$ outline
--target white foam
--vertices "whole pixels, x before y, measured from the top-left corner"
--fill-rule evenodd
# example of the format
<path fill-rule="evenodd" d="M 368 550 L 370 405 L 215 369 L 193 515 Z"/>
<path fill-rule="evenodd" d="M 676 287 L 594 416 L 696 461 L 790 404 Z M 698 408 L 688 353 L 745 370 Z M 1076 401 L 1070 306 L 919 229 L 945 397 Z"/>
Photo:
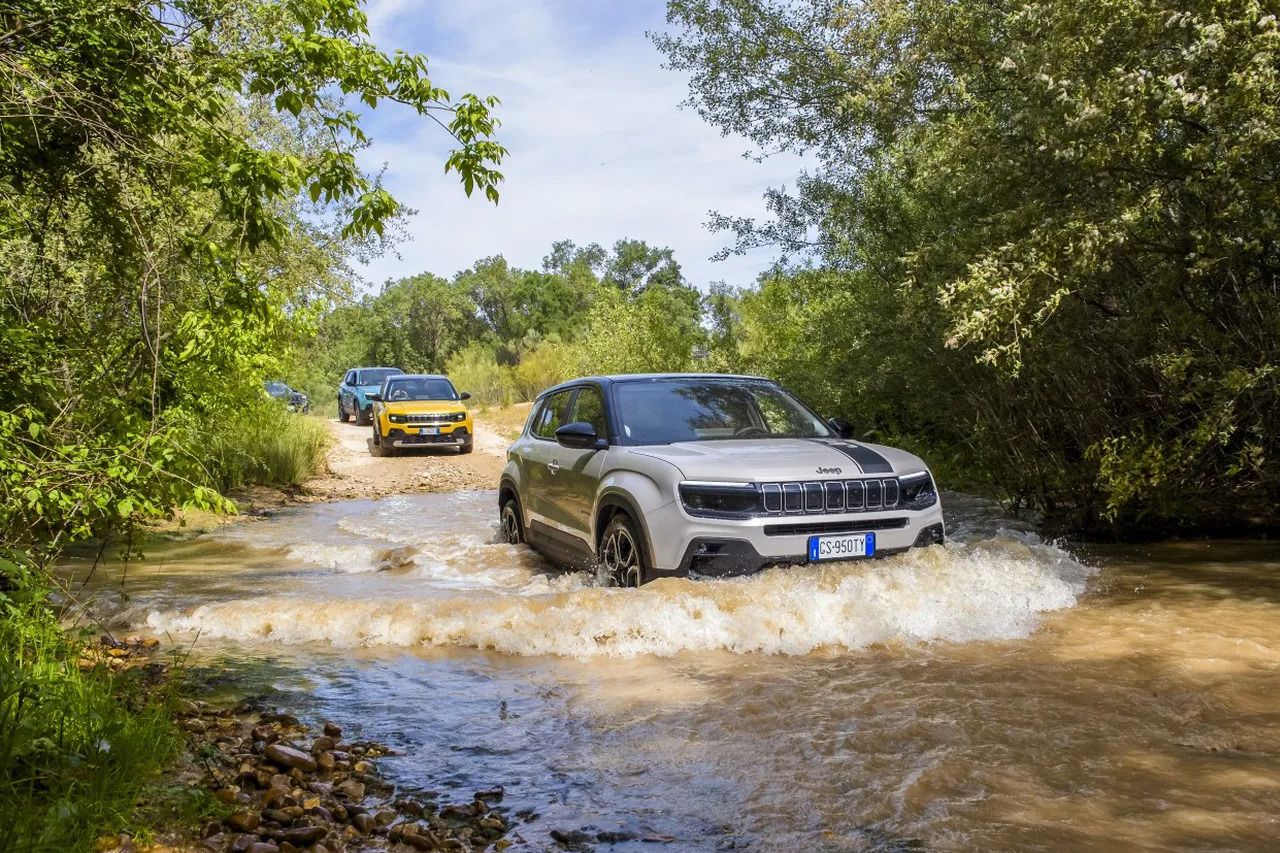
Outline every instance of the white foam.
<path fill-rule="evenodd" d="M 414 594 L 402 588 L 369 591 L 368 597 L 332 598 L 318 590 L 205 604 L 186 612 L 151 611 L 147 620 L 152 629 L 200 633 L 202 637 L 287 643 L 324 643 L 336 646 L 468 646 L 521 655 L 602 656 L 667 655 L 702 650 L 799 655 L 826 648 L 859 649 L 875 643 L 978 640 L 1024 637 L 1034 631 L 1043 613 L 1071 606 L 1083 591 L 1089 571 L 1058 549 L 1023 539 L 1003 537 L 979 543 L 917 550 L 887 560 L 774 569 L 752 577 L 713 581 L 664 579 L 635 590 L 597 587 L 583 574 L 549 577 L 514 568 L 488 587 L 461 594 L 427 582 Z"/>

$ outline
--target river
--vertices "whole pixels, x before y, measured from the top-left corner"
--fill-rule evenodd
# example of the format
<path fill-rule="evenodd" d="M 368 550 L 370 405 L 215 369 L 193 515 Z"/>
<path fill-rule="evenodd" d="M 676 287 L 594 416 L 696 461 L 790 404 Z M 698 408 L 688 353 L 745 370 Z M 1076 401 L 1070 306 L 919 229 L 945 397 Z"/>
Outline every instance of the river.
<path fill-rule="evenodd" d="M 90 582 L 95 609 L 123 630 L 158 635 L 184 647 L 204 672 L 226 672 L 238 691 L 252 691 L 396 748 L 383 771 L 405 789 L 505 786 L 517 850 L 555 850 L 551 829 L 617 832 L 621 841 L 594 846 L 607 851 L 1254 850 L 1280 849 L 1280 545 L 1264 541 L 1201 541 L 1078 550 L 1047 544 L 977 500 L 949 497 L 950 544 L 878 561 L 771 570 L 755 577 L 720 581 L 662 580 L 638 590 L 603 588 L 587 575 L 552 575 L 528 549 L 495 543 L 495 495 L 460 492 L 317 504 L 183 541 L 149 543 L 144 561 L 111 562 Z M 67 571 L 83 578 L 88 566 L 73 561 Z"/>

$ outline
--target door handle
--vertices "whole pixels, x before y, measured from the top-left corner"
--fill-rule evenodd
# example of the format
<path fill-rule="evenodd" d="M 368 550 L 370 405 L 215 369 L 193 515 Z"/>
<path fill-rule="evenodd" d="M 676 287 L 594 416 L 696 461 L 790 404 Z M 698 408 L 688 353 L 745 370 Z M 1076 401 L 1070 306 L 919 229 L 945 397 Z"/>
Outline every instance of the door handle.
<path fill-rule="evenodd" d="M 547 467 L 552 474 L 557 474 L 560 468 L 560 463 L 554 458 L 551 462 L 547 463 Z"/>

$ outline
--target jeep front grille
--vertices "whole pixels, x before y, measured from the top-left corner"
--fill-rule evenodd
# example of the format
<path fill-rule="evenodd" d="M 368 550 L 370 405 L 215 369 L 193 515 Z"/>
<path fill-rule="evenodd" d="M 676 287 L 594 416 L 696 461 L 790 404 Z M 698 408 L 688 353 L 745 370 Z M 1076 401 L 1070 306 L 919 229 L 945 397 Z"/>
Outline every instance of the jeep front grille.
<path fill-rule="evenodd" d="M 936 490 L 931 477 L 924 472 L 899 478 L 874 478 L 753 484 L 739 483 L 686 482 L 680 485 L 680 494 L 686 510 L 692 515 L 725 518 L 738 518 L 870 512 L 925 509 L 937 502 Z"/>

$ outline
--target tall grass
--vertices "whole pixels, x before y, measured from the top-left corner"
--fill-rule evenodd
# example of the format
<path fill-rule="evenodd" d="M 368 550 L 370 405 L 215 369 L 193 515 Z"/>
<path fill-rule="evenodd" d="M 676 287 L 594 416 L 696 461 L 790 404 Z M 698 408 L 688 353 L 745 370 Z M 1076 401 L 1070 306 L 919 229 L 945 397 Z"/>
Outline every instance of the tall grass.
<path fill-rule="evenodd" d="M 91 849 L 96 838 L 128 828 L 141 794 L 177 756 L 182 742 L 167 712 L 127 677 L 101 669 L 84 672 L 77 665 L 79 649 L 64 633 L 48 600 L 48 584 L 42 573 L 0 556 L 0 851 L 78 851 Z"/>
<path fill-rule="evenodd" d="M 234 422 L 225 425 L 213 439 L 212 455 L 219 486 L 224 491 L 237 489 L 250 484 L 273 485 L 299 485 L 323 470 L 330 441 L 330 436 L 321 418 L 288 412 L 285 407 L 274 401 L 263 400 L 244 410 Z"/>

